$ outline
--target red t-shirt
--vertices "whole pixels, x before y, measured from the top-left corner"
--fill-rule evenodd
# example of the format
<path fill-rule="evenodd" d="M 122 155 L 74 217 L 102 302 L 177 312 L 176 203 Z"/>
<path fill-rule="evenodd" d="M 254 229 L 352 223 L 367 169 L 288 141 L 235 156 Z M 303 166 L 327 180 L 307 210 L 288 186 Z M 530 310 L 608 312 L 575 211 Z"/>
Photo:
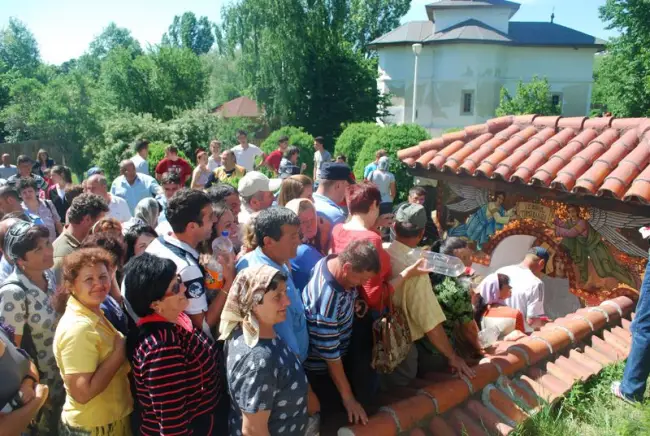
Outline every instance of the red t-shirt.
<path fill-rule="evenodd" d="M 276 173 L 279 171 L 279 167 L 283 156 L 283 152 L 281 150 L 277 149 L 269 154 L 265 161 L 265 163 L 266 163 L 272 167 Z"/>
<path fill-rule="evenodd" d="M 157 164 L 155 170 L 156 174 L 163 174 L 167 172 L 174 172 L 180 175 L 181 183 L 183 186 L 186 182 L 186 181 L 192 174 L 192 168 L 190 164 L 182 158 L 179 158 L 175 161 L 170 160 L 172 159 L 165 158 Z"/>
<path fill-rule="evenodd" d="M 337 224 L 332 231 L 332 242 L 331 249 L 334 254 L 341 253 L 351 241 L 362 240 L 370 242 L 375 246 L 378 251 L 380 260 L 380 272 L 362 285 L 361 296 L 368 305 L 370 309 L 381 310 L 385 307 L 385 304 L 392 295 L 393 289 L 389 283 L 392 272 L 389 254 L 383 249 L 381 237 L 377 233 L 367 230 L 347 230 L 343 228 L 343 224 Z M 381 302 L 382 290 L 384 293 L 384 303 Z"/>

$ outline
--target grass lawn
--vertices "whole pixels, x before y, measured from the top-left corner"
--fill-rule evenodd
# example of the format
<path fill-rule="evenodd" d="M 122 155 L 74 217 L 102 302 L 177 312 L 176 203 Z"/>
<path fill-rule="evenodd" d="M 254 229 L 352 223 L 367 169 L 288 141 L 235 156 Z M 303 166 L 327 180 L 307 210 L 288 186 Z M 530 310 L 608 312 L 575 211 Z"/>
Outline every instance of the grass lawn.
<path fill-rule="evenodd" d="M 650 400 L 643 406 L 630 405 L 613 396 L 610 392 L 611 383 L 622 378 L 624 367 L 624 362 L 604 368 L 601 372 L 586 383 L 577 383 L 560 403 L 552 407 L 546 407 L 518 428 L 511 434 L 515 436 L 650 436 Z"/>

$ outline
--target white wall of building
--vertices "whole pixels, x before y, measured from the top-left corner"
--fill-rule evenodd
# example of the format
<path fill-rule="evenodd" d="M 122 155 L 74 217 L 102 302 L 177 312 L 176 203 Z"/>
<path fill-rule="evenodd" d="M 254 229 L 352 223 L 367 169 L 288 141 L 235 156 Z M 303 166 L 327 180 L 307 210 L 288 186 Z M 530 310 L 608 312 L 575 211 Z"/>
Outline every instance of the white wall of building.
<path fill-rule="evenodd" d="M 452 26 L 470 19 L 475 19 L 506 34 L 508 33 L 510 15 L 512 11 L 510 8 L 484 7 L 485 8 L 463 9 L 443 9 L 434 11 L 435 29 L 439 32 Z"/>
<path fill-rule="evenodd" d="M 435 131 L 485 122 L 494 116 L 494 112 L 499 103 L 499 92 L 503 85 L 513 94 L 519 80 L 528 81 L 534 76 L 545 77 L 549 80 L 552 92 L 560 96 L 562 103 L 562 113 L 566 116 L 578 116 L 587 115 L 590 102 L 594 54 L 597 50 L 584 48 L 578 49 L 559 47 L 518 47 L 495 44 L 456 43 L 423 46 L 419 59 L 417 93 L 417 111 L 416 122 L 424 127 Z M 383 78 L 379 86 L 392 94 L 394 107 L 390 110 L 396 115 L 392 122 L 410 122 L 412 114 L 414 55 L 410 45 L 382 47 L 378 49 L 379 65 Z M 463 92 L 473 92 L 473 113 L 462 114 Z"/>

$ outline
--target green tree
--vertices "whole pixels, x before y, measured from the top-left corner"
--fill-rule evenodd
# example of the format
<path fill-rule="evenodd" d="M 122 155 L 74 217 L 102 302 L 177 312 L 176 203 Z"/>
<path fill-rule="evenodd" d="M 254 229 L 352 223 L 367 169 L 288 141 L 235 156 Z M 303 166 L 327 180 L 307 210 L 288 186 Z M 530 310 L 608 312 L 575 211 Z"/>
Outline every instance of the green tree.
<path fill-rule="evenodd" d="M 362 123 L 352 123 L 346 126 L 341 135 L 337 138 L 334 150 L 335 155 L 344 154 L 347 158 L 347 163 L 353 168 L 359 154 L 366 140 L 382 128 L 376 123 L 368 122 Z"/>
<path fill-rule="evenodd" d="M 206 75 L 199 58 L 190 49 L 170 47 L 160 47 L 150 53 L 133 58 L 128 49 L 120 47 L 112 50 L 102 64 L 101 81 L 107 100 L 119 109 L 139 113 L 148 113 L 163 120 L 171 119 L 176 111 L 193 108 L 204 96 L 206 88 Z"/>
<path fill-rule="evenodd" d="M 225 56 L 219 53 L 212 52 L 200 57 L 208 78 L 208 85 L 207 94 L 205 100 L 205 105 L 208 109 L 212 109 L 224 103 L 233 99 L 247 94 L 247 88 L 242 76 L 239 71 L 239 64 L 241 56 L 240 52 L 235 52 L 232 57 Z"/>
<path fill-rule="evenodd" d="M 14 18 L 10 18 L 8 26 L 0 30 L 0 68 L 4 68 L 0 72 L 4 72 L 8 70 L 14 70 L 19 72 L 22 76 L 31 77 L 34 75 L 40 64 L 40 55 L 37 43 L 33 35 L 25 25 L 25 24 Z"/>
<path fill-rule="evenodd" d="M 646 0 L 608 0 L 599 10 L 601 19 L 607 23 L 607 29 L 614 29 L 620 31 L 620 36 L 609 41 L 607 45 L 607 53 L 599 60 L 595 73 L 594 97 L 593 102 L 606 106 L 607 110 L 620 117 L 640 117 L 650 115 L 650 8 Z"/>
<path fill-rule="evenodd" d="M 500 92 L 500 103 L 496 110 L 496 116 L 511 115 L 531 114 L 548 115 L 559 115 L 561 111 L 559 106 L 553 105 L 551 95 L 549 81 L 545 78 L 541 79 L 536 76 L 534 76 L 530 83 L 525 83 L 519 80 L 515 96 L 511 96 L 507 89 L 503 86 Z"/>
<path fill-rule="evenodd" d="M 88 53 L 92 56 L 100 60 L 104 59 L 108 54 L 112 50 L 119 47 L 127 49 L 131 54 L 133 58 L 144 53 L 139 42 L 132 36 L 131 31 L 125 28 L 118 27 L 113 21 L 107 27 L 103 29 L 102 33 L 98 36 L 90 43 Z"/>
<path fill-rule="evenodd" d="M 366 140 L 354 166 L 354 172 L 357 180 L 362 180 L 365 166 L 374 160 L 376 151 L 381 149 L 385 149 L 390 159 L 390 170 L 395 176 L 398 194 L 396 201 L 405 201 L 408 194 L 408 190 L 413 186 L 413 178 L 408 172 L 407 168 L 397 157 L 397 151 L 417 144 L 422 141 L 430 138 L 429 133 L 425 129 L 418 125 L 412 124 L 405 124 L 401 125 L 389 125 L 380 129 Z"/>
<path fill-rule="evenodd" d="M 400 20 L 408 11 L 411 5 L 411 0 L 350 0 L 348 7 L 349 11 L 345 21 L 345 38 L 357 48 L 365 52 L 368 50 L 368 44 L 373 40 L 399 26 Z"/>
<path fill-rule="evenodd" d="M 214 25 L 204 16 L 197 19 L 196 15 L 192 12 L 186 12 L 181 16 L 175 16 L 172 23 L 169 28 L 168 32 L 164 34 L 162 39 L 163 45 L 168 45 L 179 48 L 188 48 L 198 55 L 208 53 L 215 41 L 212 31 Z"/>
<path fill-rule="evenodd" d="M 376 88 L 377 66 L 374 60 L 366 58 L 362 52 L 355 50 L 351 43 L 343 37 L 348 9 L 345 1 L 314 0 L 307 2 L 296 0 L 242 0 L 226 7 L 222 12 L 225 50 L 231 54 L 236 50 L 241 50 L 240 74 L 256 100 L 264 105 L 267 114 L 272 123 L 301 126 L 310 132 L 325 136 L 330 145 L 344 122 L 371 121 L 376 117 L 382 100 Z"/>

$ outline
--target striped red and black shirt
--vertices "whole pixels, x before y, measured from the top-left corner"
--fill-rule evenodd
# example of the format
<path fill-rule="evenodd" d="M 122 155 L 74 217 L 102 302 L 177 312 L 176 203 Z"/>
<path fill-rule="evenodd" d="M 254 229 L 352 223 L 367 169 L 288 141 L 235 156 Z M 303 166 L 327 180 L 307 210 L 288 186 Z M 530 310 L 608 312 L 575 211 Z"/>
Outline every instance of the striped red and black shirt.
<path fill-rule="evenodd" d="M 201 331 L 192 327 L 189 318 L 183 314 L 179 324 L 173 324 L 156 315 L 152 315 L 142 318 L 138 323 L 137 336 L 129 345 L 134 385 L 134 393 L 141 420 L 140 435 L 162 435 L 166 436 L 207 434 L 204 425 L 206 416 L 214 413 L 221 399 L 222 385 L 219 369 L 221 355 L 214 341 Z"/>

